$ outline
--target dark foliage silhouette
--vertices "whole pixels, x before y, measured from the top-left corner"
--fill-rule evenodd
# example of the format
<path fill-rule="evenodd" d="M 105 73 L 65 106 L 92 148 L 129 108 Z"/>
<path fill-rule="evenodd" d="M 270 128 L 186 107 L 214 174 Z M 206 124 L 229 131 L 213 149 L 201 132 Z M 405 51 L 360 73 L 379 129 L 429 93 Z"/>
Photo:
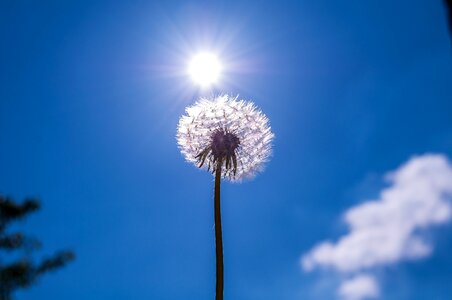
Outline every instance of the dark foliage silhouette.
<path fill-rule="evenodd" d="M 22 250 L 28 253 L 39 248 L 40 244 L 38 240 L 25 236 L 22 232 L 9 233 L 5 230 L 13 222 L 21 219 L 40 208 L 39 202 L 34 199 L 27 199 L 21 204 L 17 203 L 11 198 L 0 195 L 0 250 L 4 252 L 0 258 L 0 300 L 11 300 L 14 291 L 28 287 L 35 283 L 37 279 L 47 272 L 61 268 L 74 259 L 76 255 L 71 251 L 61 251 L 41 260 L 40 262 L 36 263 L 27 254 L 22 258 L 12 262 L 3 263 L 2 258 L 14 251 Z"/>
<path fill-rule="evenodd" d="M 449 29 L 452 35 L 452 0 L 444 0 L 445 5 L 447 10 L 449 25 Z"/>

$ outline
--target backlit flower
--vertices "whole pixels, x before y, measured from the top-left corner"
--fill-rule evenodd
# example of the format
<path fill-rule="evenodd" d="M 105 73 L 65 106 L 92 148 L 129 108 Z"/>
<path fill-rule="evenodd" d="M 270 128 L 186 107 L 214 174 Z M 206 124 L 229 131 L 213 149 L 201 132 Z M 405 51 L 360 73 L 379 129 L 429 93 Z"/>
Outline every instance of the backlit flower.
<path fill-rule="evenodd" d="M 201 99 L 196 103 L 186 109 L 186 114 L 181 117 L 178 125 L 177 140 L 182 153 L 188 161 L 194 163 L 197 167 L 206 168 L 213 173 L 221 165 L 221 176 L 232 181 L 236 181 L 246 178 L 252 178 L 257 172 L 262 170 L 265 163 L 271 154 L 271 145 L 274 135 L 271 131 L 267 117 L 251 102 L 237 99 L 228 95 L 223 95 L 210 99 Z"/>

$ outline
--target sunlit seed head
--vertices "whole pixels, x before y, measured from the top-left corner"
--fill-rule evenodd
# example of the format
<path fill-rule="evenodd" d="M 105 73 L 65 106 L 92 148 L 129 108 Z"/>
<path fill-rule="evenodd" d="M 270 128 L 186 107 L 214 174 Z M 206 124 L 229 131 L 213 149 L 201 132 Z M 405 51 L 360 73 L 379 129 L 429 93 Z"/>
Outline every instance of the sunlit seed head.
<path fill-rule="evenodd" d="M 189 64 L 188 68 L 188 72 L 191 78 L 194 82 L 202 87 L 206 87 L 217 82 L 221 74 L 222 68 L 221 64 L 219 60 L 215 55 L 211 53 L 204 52 L 200 53 L 193 57 Z"/>
<path fill-rule="evenodd" d="M 212 172 L 221 166 L 221 176 L 232 181 L 240 181 L 241 179 L 254 177 L 257 172 L 261 171 L 271 155 L 274 135 L 271 131 L 267 117 L 251 102 L 245 101 L 227 95 L 223 95 L 210 99 L 202 99 L 186 109 L 186 114 L 181 117 L 178 125 L 177 140 L 182 153 L 188 161 L 201 168 L 205 168 Z"/>

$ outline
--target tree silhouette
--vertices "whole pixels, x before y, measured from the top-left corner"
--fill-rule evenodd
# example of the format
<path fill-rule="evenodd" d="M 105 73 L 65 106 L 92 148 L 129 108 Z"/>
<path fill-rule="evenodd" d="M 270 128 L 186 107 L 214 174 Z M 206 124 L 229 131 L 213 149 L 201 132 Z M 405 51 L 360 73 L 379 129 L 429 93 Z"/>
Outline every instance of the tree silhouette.
<path fill-rule="evenodd" d="M 75 254 L 71 251 L 60 251 L 52 256 L 43 259 L 38 263 L 33 262 L 30 258 L 25 257 L 15 261 L 5 264 L 0 261 L 0 300 L 11 300 L 14 291 L 31 286 L 40 277 L 45 273 L 55 270 L 64 266 L 75 258 Z M 11 233 L 6 232 L 7 227 L 14 221 L 19 220 L 31 213 L 37 211 L 40 207 L 39 201 L 32 199 L 26 199 L 22 204 L 18 204 L 10 198 L 0 195 L 0 250 L 7 252 L 23 249 L 27 252 L 35 250 L 41 246 L 38 240 L 28 237 L 19 232 Z"/>
<path fill-rule="evenodd" d="M 446 8 L 448 16 L 449 25 L 449 29 L 451 32 L 452 34 L 452 0 L 444 0 L 444 1 Z"/>

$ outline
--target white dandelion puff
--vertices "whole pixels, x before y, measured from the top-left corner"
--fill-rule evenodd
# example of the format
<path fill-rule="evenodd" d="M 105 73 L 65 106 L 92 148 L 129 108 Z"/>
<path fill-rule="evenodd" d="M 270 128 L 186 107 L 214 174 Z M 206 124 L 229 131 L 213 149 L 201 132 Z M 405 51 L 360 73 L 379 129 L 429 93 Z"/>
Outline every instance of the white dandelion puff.
<path fill-rule="evenodd" d="M 201 99 L 192 106 L 186 108 L 186 114 L 181 117 L 178 125 L 177 140 L 182 153 L 188 161 L 201 168 L 205 168 L 214 173 L 219 165 L 221 168 L 221 177 L 233 181 L 254 177 L 258 172 L 263 170 L 264 165 L 268 160 L 272 152 L 272 143 L 274 136 L 269 125 L 268 119 L 252 102 L 246 101 L 227 95 L 223 95 L 210 99 Z"/>

